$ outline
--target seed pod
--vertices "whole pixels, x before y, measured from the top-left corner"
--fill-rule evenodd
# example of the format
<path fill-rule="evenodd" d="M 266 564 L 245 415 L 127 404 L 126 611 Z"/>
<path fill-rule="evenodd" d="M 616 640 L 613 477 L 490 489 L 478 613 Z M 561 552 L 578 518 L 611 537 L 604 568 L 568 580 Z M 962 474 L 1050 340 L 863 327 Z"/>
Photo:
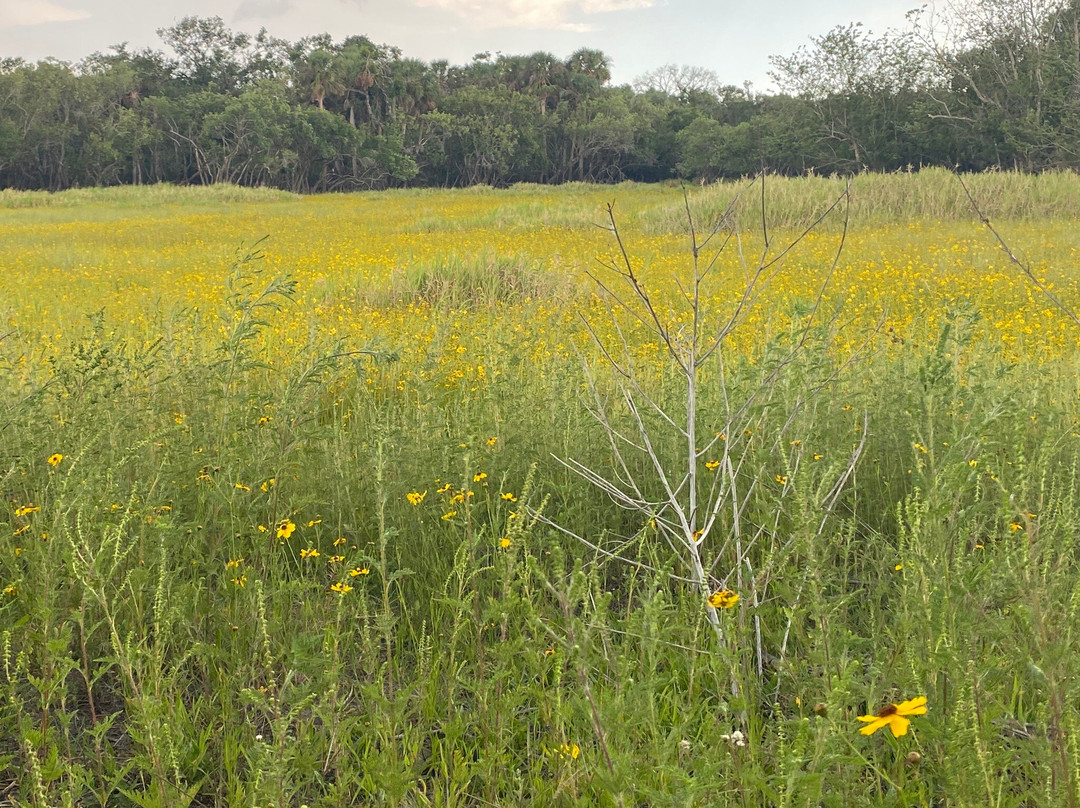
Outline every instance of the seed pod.
<path fill-rule="evenodd" d="M 921 761 L 922 757 L 920 753 L 916 751 L 912 751 L 907 754 L 905 758 L 907 764 L 913 766 L 917 766 Z"/>
<path fill-rule="evenodd" d="M 828 712 L 828 706 L 823 702 L 819 702 L 814 705 L 813 712 L 820 717 L 826 717 Z"/>

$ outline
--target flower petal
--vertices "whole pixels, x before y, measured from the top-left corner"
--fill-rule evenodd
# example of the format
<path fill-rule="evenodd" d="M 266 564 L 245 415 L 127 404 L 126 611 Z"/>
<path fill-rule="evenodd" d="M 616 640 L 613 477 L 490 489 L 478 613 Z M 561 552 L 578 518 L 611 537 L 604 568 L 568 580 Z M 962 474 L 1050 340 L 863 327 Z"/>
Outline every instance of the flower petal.
<path fill-rule="evenodd" d="M 860 732 L 865 735 L 871 735 L 883 727 L 890 723 L 890 718 L 878 718 L 875 716 L 875 721 L 860 729 Z"/>
<path fill-rule="evenodd" d="M 889 725 L 894 737 L 900 737 L 907 734 L 910 723 L 909 719 L 899 715 L 893 715 L 888 718 Z"/>
<path fill-rule="evenodd" d="M 921 715 L 926 713 L 927 709 L 926 705 L 927 701 L 927 697 L 919 697 L 906 701 L 896 705 L 898 715 Z"/>

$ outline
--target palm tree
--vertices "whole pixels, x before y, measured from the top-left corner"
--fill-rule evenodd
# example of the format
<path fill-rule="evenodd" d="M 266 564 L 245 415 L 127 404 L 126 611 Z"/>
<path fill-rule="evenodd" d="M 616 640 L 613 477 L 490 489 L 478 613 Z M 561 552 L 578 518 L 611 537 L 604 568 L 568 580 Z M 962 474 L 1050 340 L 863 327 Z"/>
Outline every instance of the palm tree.
<path fill-rule="evenodd" d="M 344 92 L 345 86 L 339 74 L 339 65 L 334 53 L 321 48 L 313 51 L 308 55 L 302 70 L 302 78 L 308 89 L 311 100 L 315 102 L 320 109 L 325 109 L 325 98 L 329 95 L 336 95 Z"/>

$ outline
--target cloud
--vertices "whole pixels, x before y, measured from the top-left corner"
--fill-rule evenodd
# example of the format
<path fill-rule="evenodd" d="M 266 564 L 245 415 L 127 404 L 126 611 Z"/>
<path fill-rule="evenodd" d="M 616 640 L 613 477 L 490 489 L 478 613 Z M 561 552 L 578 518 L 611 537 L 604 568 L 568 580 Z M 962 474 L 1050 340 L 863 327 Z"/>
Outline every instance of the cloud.
<path fill-rule="evenodd" d="M 592 30 L 588 24 L 571 19 L 581 13 L 587 15 L 647 8 L 654 5 L 654 0 L 415 0 L 419 5 L 444 10 L 469 20 L 475 25 L 490 28 L 516 27 L 520 28 L 566 30 L 578 32 Z"/>
<path fill-rule="evenodd" d="M 292 0 L 244 0 L 233 15 L 236 21 L 251 19 L 273 19 L 283 16 L 293 9 L 294 5 Z"/>
<path fill-rule="evenodd" d="M 68 9 L 48 0 L 0 0 L 0 26 L 28 26 L 52 23 L 75 21 L 91 17 L 87 11 Z"/>

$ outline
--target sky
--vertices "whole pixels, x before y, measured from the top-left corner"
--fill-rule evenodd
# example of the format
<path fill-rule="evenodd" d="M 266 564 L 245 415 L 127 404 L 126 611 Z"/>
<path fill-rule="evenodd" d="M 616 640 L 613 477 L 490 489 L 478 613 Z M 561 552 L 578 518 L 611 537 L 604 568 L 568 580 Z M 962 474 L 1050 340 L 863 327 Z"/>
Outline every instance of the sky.
<path fill-rule="evenodd" d="M 641 74 L 666 63 L 713 69 L 724 83 L 739 85 L 750 80 L 758 91 L 771 89 L 768 57 L 773 54 L 789 55 L 812 36 L 849 22 L 861 22 L 875 32 L 905 26 L 905 14 L 922 0 L 668 0 L 168 0 L 0 0 L 0 57 L 20 57 L 33 61 L 52 56 L 70 62 L 125 41 L 133 48 L 161 46 L 155 30 L 170 26 L 186 15 L 221 16 L 232 29 L 254 33 L 264 26 L 274 36 L 292 40 L 327 31 L 337 40 L 360 33 L 377 42 L 398 46 L 407 57 L 464 64 L 479 52 L 518 54 L 544 50 L 564 58 L 581 46 L 600 49 L 611 58 L 614 83 L 628 83 Z"/>

